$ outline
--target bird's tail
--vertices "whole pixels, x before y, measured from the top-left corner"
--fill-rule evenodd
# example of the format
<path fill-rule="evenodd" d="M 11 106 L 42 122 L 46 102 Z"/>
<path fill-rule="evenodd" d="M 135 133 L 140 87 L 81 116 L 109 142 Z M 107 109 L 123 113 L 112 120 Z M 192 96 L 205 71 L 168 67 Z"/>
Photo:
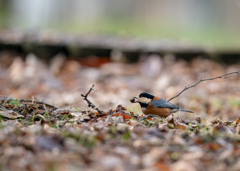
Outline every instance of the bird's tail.
<path fill-rule="evenodd" d="M 195 112 L 193 112 L 188 110 L 182 109 L 178 109 L 176 110 L 186 112 L 193 113 Z"/>

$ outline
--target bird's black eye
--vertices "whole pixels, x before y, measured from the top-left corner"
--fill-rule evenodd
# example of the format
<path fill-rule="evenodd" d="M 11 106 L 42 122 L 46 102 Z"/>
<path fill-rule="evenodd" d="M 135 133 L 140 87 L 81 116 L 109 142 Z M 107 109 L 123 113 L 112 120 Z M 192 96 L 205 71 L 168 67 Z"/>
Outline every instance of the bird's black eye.
<path fill-rule="evenodd" d="M 148 93 L 144 92 L 140 94 L 139 97 L 145 97 L 149 99 L 153 99 L 154 97 L 154 96 Z"/>

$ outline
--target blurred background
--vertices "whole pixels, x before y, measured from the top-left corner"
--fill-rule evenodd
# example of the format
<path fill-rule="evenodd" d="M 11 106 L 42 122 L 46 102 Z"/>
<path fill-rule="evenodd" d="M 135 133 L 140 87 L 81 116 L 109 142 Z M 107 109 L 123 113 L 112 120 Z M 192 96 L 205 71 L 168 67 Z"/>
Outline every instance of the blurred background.
<path fill-rule="evenodd" d="M 240 70 L 240 48 L 240 0 L 184 0 L 180 1 L 172 0 L 124 0 L 120 1 L 106 0 L 71 0 L 67 1 L 63 0 L 0 0 L 0 94 L 17 98 L 38 99 L 57 105 L 72 105 L 80 108 L 86 105 L 81 97 L 81 93 L 86 93 L 93 83 L 96 83 L 96 92 L 91 94 L 93 101 L 104 110 L 120 103 L 132 110 L 141 113 L 138 106 L 129 102 L 130 97 L 137 95 L 143 91 L 147 91 L 163 98 L 168 99 L 180 92 L 184 87 L 196 83 L 201 77 L 206 78 L 217 76 L 225 73 Z M 235 117 L 240 114 L 239 74 L 226 79 L 209 81 L 189 90 L 171 102 L 188 109 L 195 111 L 197 115 L 226 118 Z"/>
<path fill-rule="evenodd" d="M 171 1 L 165 0 L 151 0 L 147 1 L 141 0 L 125 0 L 121 1 L 101 0 L 103 1 L 93 0 L 88 1 L 80 0 L 72 0 L 68 1 L 60 0 L 34 0 L 36 1 L 26 0 L 21 1 L 15 0 L 1 0 L 0 24 L 1 28 L 7 28 L 27 31 L 32 30 L 47 30 L 81 34 L 101 34 L 125 36 L 131 36 L 149 39 L 157 39 L 162 38 L 186 41 L 193 43 L 227 47 L 239 47 L 240 29 L 240 4 L 239 0 L 204 0 L 200 1 L 194 0 Z"/>

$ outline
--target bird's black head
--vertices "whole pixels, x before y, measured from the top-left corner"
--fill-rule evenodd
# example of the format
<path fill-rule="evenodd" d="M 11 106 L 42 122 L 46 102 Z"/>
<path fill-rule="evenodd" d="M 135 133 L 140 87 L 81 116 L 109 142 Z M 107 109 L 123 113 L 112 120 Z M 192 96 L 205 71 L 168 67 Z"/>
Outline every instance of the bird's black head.
<path fill-rule="evenodd" d="M 144 92 L 139 95 L 140 99 L 141 97 L 151 99 L 151 101 L 154 97 L 154 96 L 146 92 Z"/>
<path fill-rule="evenodd" d="M 141 93 L 138 97 L 134 97 L 129 100 L 133 103 L 138 103 L 140 104 L 142 108 L 146 108 L 148 103 L 149 103 L 153 100 L 154 96 L 148 93 L 145 92 Z"/>

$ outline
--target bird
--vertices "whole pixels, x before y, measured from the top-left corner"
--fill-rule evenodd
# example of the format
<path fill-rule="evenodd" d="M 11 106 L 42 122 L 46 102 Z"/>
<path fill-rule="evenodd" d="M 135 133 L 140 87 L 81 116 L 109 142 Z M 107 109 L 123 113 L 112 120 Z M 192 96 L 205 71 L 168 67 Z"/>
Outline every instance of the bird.
<path fill-rule="evenodd" d="M 132 97 L 130 100 L 130 102 L 135 103 L 139 103 L 141 107 L 142 111 L 145 115 L 151 115 L 149 114 L 157 115 L 162 117 L 166 117 L 173 113 L 180 111 L 192 113 L 194 112 L 188 110 L 182 109 L 177 106 L 156 96 L 153 95 L 146 92 L 143 92 L 136 97 Z"/>

